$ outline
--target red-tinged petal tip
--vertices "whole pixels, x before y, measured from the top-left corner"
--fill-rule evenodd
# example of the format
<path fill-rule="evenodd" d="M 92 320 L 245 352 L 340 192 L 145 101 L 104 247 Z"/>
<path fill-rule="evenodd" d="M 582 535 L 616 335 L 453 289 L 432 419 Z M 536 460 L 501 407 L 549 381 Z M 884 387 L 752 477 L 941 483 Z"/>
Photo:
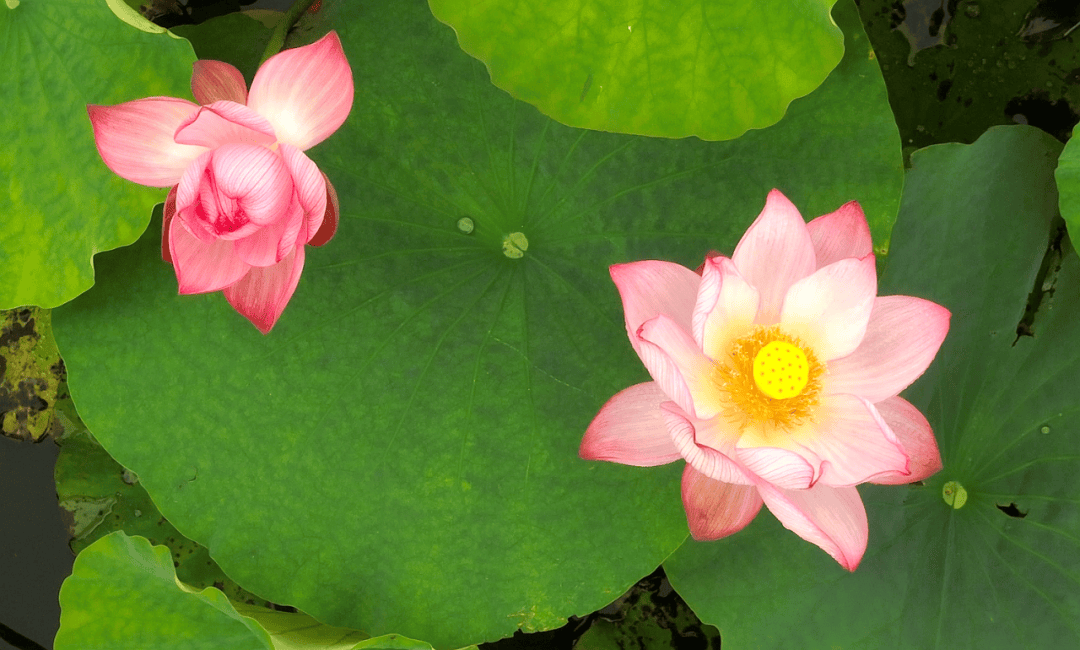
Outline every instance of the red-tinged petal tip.
<path fill-rule="evenodd" d="M 332 31 L 318 41 L 306 46 L 283 51 L 267 60 L 256 73 L 248 95 L 248 106 L 265 116 L 274 127 L 280 141 L 305 150 L 324 140 L 343 124 L 351 110 L 354 92 L 352 73 L 337 34 Z"/>
<path fill-rule="evenodd" d="M 873 250 L 872 238 L 864 212 L 858 202 L 852 200 L 833 212 L 816 218 L 807 224 L 817 258 L 817 267 L 820 268 L 844 258 L 862 258 L 870 254 Z"/>
<path fill-rule="evenodd" d="M 132 182 L 153 187 L 166 187 L 177 184 L 186 169 L 205 149 L 201 147 L 175 143 L 173 137 L 176 130 L 190 115 L 198 109 L 198 105 L 182 99 L 166 97 L 150 97 L 112 106 L 87 105 L 87 110 L 93 128 L 96 146 L 103 161 L 114 173 Z"/>
<path fill-rule="evenodd" d="M 321 246 L 329 242 L 335 234 L 337 229 L 339 218 L 339 203 L 337 194 L 335 189 L 324 173 L 324 177 L 327 192 L 326 211 L 324 215 L 320 226 L 307 243 L 313 246 Z"/>
<path fill-rule="evenodd" d="M 272 329 L 283 312 L 298 285 L 304 262 L 304 246 L 297 246 L 289 256 L 273 266 L 262 268 L 253 268 L 243 279 L 224 289 L 224 294 L 229 303 L 265 335 Z"/>
<path fill-rule="evenodd" d="M 247 103 L 247 87 L 242 73 L 235 67 L 225 62 L 213 60 L 198 60 L 194 63 L 191 87 L 196 100 L 203 105 L 208 105 L 218 101 L 225 100 L 237 103 L 242 105 Z"/>
<path fill-rule="evenodd" d="M 169 192 L 163 207 L 162 238 L 162 257 L 165 262 L 172 264 L 172 258 L 169 240 L 169 234 L 170 226 L 176 212 L 176 204 L 177 186 L 173 186 Z"/>

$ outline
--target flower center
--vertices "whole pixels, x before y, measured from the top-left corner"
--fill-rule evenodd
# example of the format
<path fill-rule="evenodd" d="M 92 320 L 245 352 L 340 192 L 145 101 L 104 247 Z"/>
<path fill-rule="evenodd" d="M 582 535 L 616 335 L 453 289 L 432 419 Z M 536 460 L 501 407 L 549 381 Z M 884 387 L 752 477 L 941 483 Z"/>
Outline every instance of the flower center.
<path fill-rule="evenodd" d="M 820 401 L 821 379 L 826 369 L 809 347 L 777 326 L 756 328 L 748 334 L 734 341 L 725 355 L 715 361 L 714 380 L 723 397 L 722 414 L 740 430 L 752 425 L 761 427 L 767 431 L 788 431 L 812 418 Z"/>
<path fill-rule="evenodd" d="M 802 349 L 783 340 L 773 340 L 764 346 L 755 356 L 753 362 L 753 378 L 758 389 L 767 396 L 774 399 L 789 399 L 801 394 L 809 382 L 809 369 L 806 355 Z"/>

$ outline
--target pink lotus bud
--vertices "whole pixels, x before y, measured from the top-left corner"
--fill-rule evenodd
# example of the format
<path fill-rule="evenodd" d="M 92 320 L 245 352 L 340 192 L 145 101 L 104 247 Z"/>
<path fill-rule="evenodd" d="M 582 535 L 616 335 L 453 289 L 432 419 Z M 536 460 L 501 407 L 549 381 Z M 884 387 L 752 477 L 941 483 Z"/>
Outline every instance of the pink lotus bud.
<path fill-rule="evenodd" d="M 314 44 L 277 53 L 260 67 L 249 90 L 237 68 L 219 61 L 196 61 L 192 82 L 192 92 L 201 105 L 177 98 L 153 97 L 111 106 L 87 106 L 98 150 L 105 163 L 121 177 L 146 186 L 171 187 L 164 209 L 163 257 L 174 265 L 181 295 L 222 290 L 229 303 L 264 333 L 270 332 L 295 290 L 303 267 L 305 245 L 323 245 L 332 238 L 338 222 L 337 196 L 330 182 L 303 152 L 340 128 L 350 112 L 353 98 L 352 74 L 336 33 L 331 32 Z"/>

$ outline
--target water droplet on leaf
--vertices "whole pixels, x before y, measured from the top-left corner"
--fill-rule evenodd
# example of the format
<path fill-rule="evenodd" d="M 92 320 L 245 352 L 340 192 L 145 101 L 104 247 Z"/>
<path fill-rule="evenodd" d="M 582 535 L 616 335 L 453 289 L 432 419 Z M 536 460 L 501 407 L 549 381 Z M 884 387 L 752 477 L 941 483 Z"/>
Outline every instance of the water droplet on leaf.
<path fill-rule="evenodd" d="M 475 225 L 474 221 L 468 217 L 462 217 L 457 221 L 456 225 L 459 231 L 465 234 L 470 234 L 474 231 Z"/>
<path fill-rule="evenodd" d="M 502 246 L 503 254 L 511 259 L 519 259 L 523 257 L 525 252 L 528 248 L 528 241 L 524 234 L 520 232 L 516 232 L 506 235 L 503 239 Z"/>

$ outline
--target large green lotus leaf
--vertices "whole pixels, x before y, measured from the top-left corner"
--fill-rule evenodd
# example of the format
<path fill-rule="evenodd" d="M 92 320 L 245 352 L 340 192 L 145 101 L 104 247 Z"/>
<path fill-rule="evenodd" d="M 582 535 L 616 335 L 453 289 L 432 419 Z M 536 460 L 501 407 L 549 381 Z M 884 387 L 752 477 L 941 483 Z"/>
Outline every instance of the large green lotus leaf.
<path fill-rule="evenodd" d="M 564 124 L 583 128 L 666 137 L 697 136 L 710 141 L 736 138 L 748 130 L 770 126 L 780 120 L 792 100 L 812 92 L 839 63 L 844 51 L 844 37 L 828 13 L 836 0 L 793 2 L 786 0 L 664 0 L 656 3 L 620 0 L 588 0 L 576 3 L 559 0 L 428 0 L 434 15 L 455 28 L 461 48 L 485 63 L 494 84 Z"/>
<path fill-rule="evenodd" d="M 1066 144 L 1060 156 L 1055 174 L 1059 195 L 1059 204 L 1061 215 L 1065 220 L 1074 243 L 1080 238 L 1080 141 L 1072 137 Z"/>
<path fill-rule="evenodd" d="M 0 309 L 32 304 L 54 308 L 88 289 L 94 282 L 92 255 L 134 242 L 146 228 L 154 202 L 161 201 L 165 191 L 142 187 L 116 177 L 99 158 L 85 106 L 89 103 L 113 104 L 153 95 L 190 97 L 189 83 L 194 55 L 189 44 L 166 33 L 146 33 L 120 21 L 102 0 L 29 0 L 0 7 L 0 97 L 6 98 L 0 118 L 0 174 L 6 189 L 0 192 L 0 278 Z"/>
<path fill-rule="evenodd" d="M 180 296 L 154 231 L 132 248 L 101 256 L 96 290 L 54 313 L 56 333 L 80 415 L 110 454 L 135 472 L 164 515 L 185 535 L 204 544 L 229 577 L 266 599 L 298 607 L 326 623 L 380 633 L 397 632 L 448 647 L 559 625 L 570 615 L 594 611 L 616 598 L 681 544 L 686 534 L 675 467 L 645 470 L 579 460 L 576 450 L 587 424 L 611 394 L 648 377 L 626 339 L 618 295 L 606 272 L 611 263 L 659 256 L 696 267 L 711 248 L 730 251 L 776 185 L 813 216 L 854 198 L 864 201 L 880 244 L 888 237 L 902 182 L 899 145 L 880 77 L 851 4 L 844 5 L 850 55 L 816 93 L 795 103 L 782 123 L 729 143 L 666 140 L 570 130 L 490 85 L 480 65 L 455 47 L 452 31 L 417 2 L 324 6 L 321 31 L 337 29 L 353 67 L 359 93 L 344 128 L 311 153 L 341 194 L 342 218 L 336 238 L 325 247 L 309 249 L 303 280 L 271 335 L 262 336 L 218 295 Z"/>
<path fill-rule="evenodd" d="M 800 539 L 764 512 L 744 531 L 719 542 L 686 544 L 665 565 L 672 584 L 703 619 L 720 627 L 726 648 L 1060 648 L 1080 646 L 1080 453 L 1080 417 L 1076 387 L 1080 382 L 1080 268 L 1076 254 L 1068 249 L 1056 275 L 1053 263 L 1046 275 L 1050 282 L 1033 317 L 1032 336 L 1016 334 L 1050 240 L 1057 200 L 1052 173 L 1061 144 L 1031 126 L 994 127 L 972 145 L 937 145 L 914 153 L 881 293 L 918 295 L 936 301 L 952 310 L 951 331 L 930 370 L 905 395 L 930 419 L 940 446 L 945 468 L 919 486 L 861 486 L 869 514 L 870 540 L 865 559 L 850 575 L 818 548 Z"/>
<path fill-rule="evenodd" d="M 372 639 L 357 631 L 326 626 L 301 613 L 280 612 L 230 601 L 216 588 L 195 589 L 179 581 L 174 571 L 172 555 L 167 547 L 153 545 L 143 537 L 127 535 L 118 531 L 101 538 L 78 554 L 70 577 L 65 580 L 60 592 L 61 620 L 55 643 L 57 650 L 125 649 L 188 650 L 227 648 L 231 650 L 380 650 L 394 648 L 409 650 L 431 650 L 431 645 L 394 635 Z"/>

